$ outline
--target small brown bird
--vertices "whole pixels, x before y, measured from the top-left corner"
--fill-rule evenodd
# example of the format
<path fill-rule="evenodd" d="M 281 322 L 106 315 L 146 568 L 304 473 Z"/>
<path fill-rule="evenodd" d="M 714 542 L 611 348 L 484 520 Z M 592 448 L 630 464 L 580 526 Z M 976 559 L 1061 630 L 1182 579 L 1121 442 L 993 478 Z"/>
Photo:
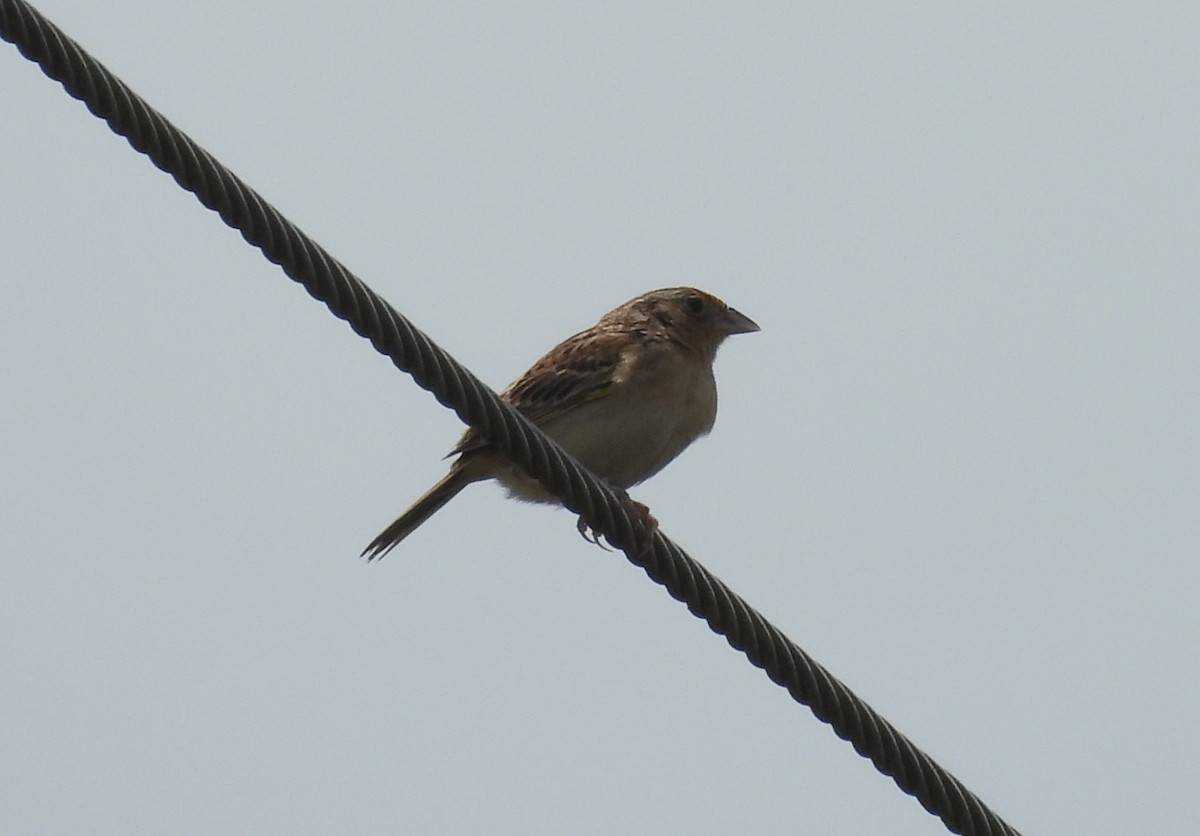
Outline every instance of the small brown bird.
<path fill-rule="evenodd" d="M 717 412 L 717 395 L 712 366 L 718 347 L 728 336 L 760 330 L 753 321 L 715 297 L 697 289 L 684 287 L 656 290 L 637 297 L 603 316 L 596 325 L 569 338 L 547 353 L 501 395 L 592 472 L 620 491 L 652 477 L 699 437 L 711 431 Z M 362 554 L 372 561 L 390 551 L 470 483 L 490 479 L 500 480 L 512 497 L 525 501 L 554 503 L 558 500 L 470 428 L 449 455 L 458 455 L 448 473 L 367 546 Z"/>

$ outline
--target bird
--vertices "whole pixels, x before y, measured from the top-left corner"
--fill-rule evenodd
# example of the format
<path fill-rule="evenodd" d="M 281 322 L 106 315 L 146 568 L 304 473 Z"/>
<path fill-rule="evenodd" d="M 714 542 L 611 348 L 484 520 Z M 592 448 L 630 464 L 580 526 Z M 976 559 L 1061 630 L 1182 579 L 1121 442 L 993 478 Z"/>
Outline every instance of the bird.
<path fill-rule="evenodd" d="M 715 424 L 718 397 L 712 367 L 718 349 L 727 337 L 761 330 L 754 321 L 707 292 L 689 287 L 673 287 L 646 292 L 605 314 L 595 325 L 560 342 L 500 395 L 582 464 L 626 498 L 625 490 L 654 476 Z M 514 499 L 538 503 L 559 503 L 558 499 L 486 441 L 476 429 L 468 428 L 446 458 L 456 456 L 447 474 L 375 538 L 361 553 L 369 561 L 383 557 L 471 483 L 495 478 Z M 647 525 L 657 525 L 644 505 L 633 503 Z M 587 539 L 582 517 L 578 527 Z"/>

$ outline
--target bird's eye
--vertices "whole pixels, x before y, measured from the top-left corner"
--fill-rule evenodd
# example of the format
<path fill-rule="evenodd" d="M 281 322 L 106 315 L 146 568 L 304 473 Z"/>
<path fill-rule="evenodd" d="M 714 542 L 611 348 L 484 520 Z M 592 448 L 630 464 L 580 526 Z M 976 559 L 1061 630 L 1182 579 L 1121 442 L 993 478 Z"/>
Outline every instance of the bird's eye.
<path fill-rule="evenodd" d="M 706 307 L 704 300 L 697 296 L 693 295 L 688 295 L 684 301 L 684 305 L 687 312 L 692 315 L 699 315 L 704 312 Z"/>

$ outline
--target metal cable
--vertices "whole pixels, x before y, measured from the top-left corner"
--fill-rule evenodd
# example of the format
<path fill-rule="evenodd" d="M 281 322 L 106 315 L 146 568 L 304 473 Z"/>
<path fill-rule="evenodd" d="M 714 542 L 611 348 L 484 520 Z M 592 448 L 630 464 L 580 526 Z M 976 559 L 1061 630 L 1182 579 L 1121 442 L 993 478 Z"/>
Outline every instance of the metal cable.
<path fill-rule="evenodd" d="M 653 534 L 652 547 L 638 554 L 647 532 L 617 494 L 583 468 L 337 261 L 144 101 L 23 0 L 0 0 L 0 34 L 111 127 L 243 236 L 396 365 L 483 435 L 626 553 L 627 558 L 680 601 L 819 718 L 943 822 L 951 832 L 963 834 L 1018 834 L 969 790 L 914 745 L 730 589 L 658 531 Z"/>

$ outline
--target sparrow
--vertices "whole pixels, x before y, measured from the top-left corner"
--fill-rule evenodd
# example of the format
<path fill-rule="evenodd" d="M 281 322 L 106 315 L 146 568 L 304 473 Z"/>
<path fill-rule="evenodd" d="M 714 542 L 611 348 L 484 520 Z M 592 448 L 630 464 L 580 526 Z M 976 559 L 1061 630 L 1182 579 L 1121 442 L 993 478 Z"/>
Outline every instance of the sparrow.
<path fill-rule="evenodd" d="M 562 341 L 500 395 L 583 465 L 627 498 L 625 490 L 655 475 L 698 438 L 712 430 L 717 412 L 717 392 L 712 366 L 719 347 L 728 336 L 759 331 L 757 323 L 708 293 L 686 286 L 646 292 L 606 314 L 595 325 Z M 489 443 L 473 428 L 468 428 L 448 456 L 457 456 L 447 474 L 381 533 L 361 553 L 370 561 L 384 556 L 471 483 L 492 479 L 499 481 L 514 499 L 540 503 L 560 502 Z M 643 504 L 633 503 L 648 525 L 657 525 Z"/>

